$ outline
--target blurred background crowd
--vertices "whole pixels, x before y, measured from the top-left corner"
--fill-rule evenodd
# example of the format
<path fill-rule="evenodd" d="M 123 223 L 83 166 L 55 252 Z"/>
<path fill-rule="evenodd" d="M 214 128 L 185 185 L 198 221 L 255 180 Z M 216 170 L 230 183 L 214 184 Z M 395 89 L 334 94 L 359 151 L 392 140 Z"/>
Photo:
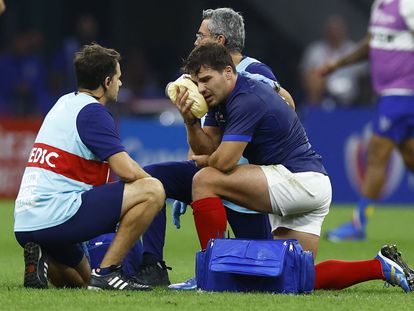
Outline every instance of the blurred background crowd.
<path fill-rule="evenodd" d="M 115 110 L 122 115 L 156 115 L 171 107 L 164 95 L 165 85 L 179 75 L 182 60 L 191 51 L 201 19 L 202 9 L 230 6 L 245 17 L 246 30 L 245 53 L 269 65 L 281 83 L 293 96 L 299 109 L 308 106 L 321 106 L 329 108 L 371 105 L 373 100 L 367 63 L 345 68 L 323 78 L 317 70 L 320 65 L 349 51 L 365 34 L 371 4 L 371 0 L 316 0 L 312 1 L 294 0 L 240 0 L 234 1 L 184 0 L 180 1 L 78 0 L 67 1 L 61 0 L 5 0 L 8 9 L 0 16 L 0 116 L 28 117 L 45 115 L 59 96 L 76 89 L 72 61 L 74 52 L 82 45 L 94 41 L 120 51 L 122 55 L 123 87 Z"/>
<path fill-rule="evenodd" d="M 158 0 L 144 1 L 128 0 L 0 0 L 0 5 L 4 1 L 7 8 L 0 16 L 0 197 L 15 198 L 29 152 L 43 118 L 59 97 L 68 92 L 76 91 L 72 60 L 75 52 L 83 45 L 94 41 L 117 50 L 122 54 L 121 67 L 123 84 L 117 102 L 108 106 L 117 122 L 123 143 L 132 157 L 142 165 L 158 162 L 179 161 L 186 158 L 188 149 L 185 132 L 181 116 L 164 94 L 165 85 L 179 76 L 182 62 L 192 49 L 202 18 L 202 11 L 209 8 L 230 7 L 244 15 L 246 35 L 244 54 L 257 59 L 270 66 L 281 84 L 294 98 L 297 111 L 316 150 L 322 155 L 334 185 L 334 202 L 349 202 L 358 200 L 365 169 L 365 153 L 372 130 L 371 121 L 375 107 L 375 95 L 372 90 L 368 62 L 344 67 L 327 76 L 320 75 L 320 65 L 335 60 L 349 51 L 366 35 L 373 0 L 187 0 L 176 1 Z M 383 196 L 390 202 L 412 202 L 412 192 L 414 188 L 414 177 L 405 170 L 401 158 L 394 155 L 389 171 L 391 175 Z"/>

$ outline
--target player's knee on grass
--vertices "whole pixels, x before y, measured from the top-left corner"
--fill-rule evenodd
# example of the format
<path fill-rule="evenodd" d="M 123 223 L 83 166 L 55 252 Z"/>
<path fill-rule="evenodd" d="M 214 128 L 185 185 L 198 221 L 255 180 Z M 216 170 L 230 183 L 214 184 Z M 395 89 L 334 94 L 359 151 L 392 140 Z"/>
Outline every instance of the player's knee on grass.
<path fill-rule="evenodd" d="M 86 256 L 83 256 L 81 263 L 76 267 L 76 269 L 83 281 L 84 286 L 87 286 L 89 283 L 91 275 L 91 268 L 88 260 Z"/>
<path fill-rule="evenodd" d="M 60 288 L 83 288 L 87 286 L 89 282 L 91 271 L 87 258 L 84 256 L 79 264 L 75 267 L 70 267 L 60 263 L 56 261 L 49 257 L 49 266 L 48 277 L 51 282 L 55 287 Z"/>

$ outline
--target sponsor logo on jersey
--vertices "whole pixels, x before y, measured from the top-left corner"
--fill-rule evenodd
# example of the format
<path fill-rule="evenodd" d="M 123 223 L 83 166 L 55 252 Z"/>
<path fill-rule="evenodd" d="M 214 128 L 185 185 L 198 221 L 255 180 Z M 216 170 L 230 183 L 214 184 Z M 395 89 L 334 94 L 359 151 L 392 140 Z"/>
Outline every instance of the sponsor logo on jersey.
<path fill-rule="evenodd" d="M 108 179 L 108 171 L 109 167 L 107 163 L 99 161 L 86 159 L 77 155 L 49 145 L 40 143 L 35 143 L 30 154 L 27 166 L 30 167 L 35 167 L 47 170 L 59 174 L 77 181 L 83 182 L 90 185 L 97 186 L 105 184 Z"/>

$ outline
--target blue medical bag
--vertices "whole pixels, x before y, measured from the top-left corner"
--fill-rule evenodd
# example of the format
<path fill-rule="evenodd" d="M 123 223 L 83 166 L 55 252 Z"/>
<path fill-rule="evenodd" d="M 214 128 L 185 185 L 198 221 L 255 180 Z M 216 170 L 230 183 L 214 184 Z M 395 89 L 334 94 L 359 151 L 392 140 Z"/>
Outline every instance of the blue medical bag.
<path fill-rule="evenodd" d="M 314 260 L 311 252 L 304 251 L 297 240 L 254 240 L 232 239 L 211 239 L 208 244 L 206 250 L 198 252 L 196 256 L 196 276 L 198 288 L 207 291 L 267 292 L 296 294 L 301 293 L 309 293 L 313 291 L 315 278 Z"/>

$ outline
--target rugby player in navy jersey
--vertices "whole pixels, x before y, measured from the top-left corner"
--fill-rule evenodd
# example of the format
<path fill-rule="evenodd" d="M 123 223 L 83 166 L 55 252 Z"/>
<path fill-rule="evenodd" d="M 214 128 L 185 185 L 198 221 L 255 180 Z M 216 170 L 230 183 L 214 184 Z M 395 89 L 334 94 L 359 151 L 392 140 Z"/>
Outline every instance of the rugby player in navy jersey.
<path fill-rule="evenodd" d="M 122 144 L 112 116 L 105 106 L 109 102 L 116 101 L 121 84 L 120 54 L 114 50 L 105 48 L 97 44 L 83 46 L 81 51 L 76 53 L 74 61 L 78 90 L 61 97 L 46 116 L 40 129 L 29 157 L 15 205 L 15 219 L 14 228 L 16 239 L 24 248 L 25 270 L 23 286 L 33 288 L 48 288 L 48 279 L 55 287 L 87 287 L 96 290 L 106 289 L 113 290 L 150 290 L 148 286 L 140 284 L 123 273 L 121 263 L 128 251 L 144 232 L 164 203 L 165 193 L 161 183 L 147 174 L 128 154 Z M 98 268 L 92 271 L 84 253 L 81 243 L 101 234 L 115 231 L 117 224 L 118 229 Z M 117 182 L 107 183 L 109 168 L 121 179 Z"/>
<path fill-rule="evenodd" d="M 263 63 L 255 59 L 242 54 L 245 38 L 245 29 L 242 15 L 230 8 L 220 8 L 203 10 L 201 25 L 196 35 L 195 46 L 208 41 L 218 42 L 228 49 L 238 72 L 245 74 L 253 74 L 256 79 L 266 79 L 275 89 L 294 108 L 294 102 L 289 93 L 284 89 L 280 85 L 271 69 Z M 198 170 L 192 161 L 184 161 L 182 162 L 172 162 L 150 165 L 143 168 L 151 175 L 160 179 L 167 190 L 167 197 L 177 199 L 173 205 L 173 220 L 176 227 L 180 227 L 179 216 L 185 212 L 187 204 L 191 202 L 191 185 L 192 177 Z M 139 282 L 150 285 L 169 285 L 169 280 L 167 270 L 168 268 L 163 260 L 163 251 L 165 239 L 166 217 L 165 207 L 157 216 L 143 236 L 143 243 L 144 251 L 142 268 L 136 277 Z M 261 214 L 236 205 L 230 202 L 225 202 L 228 219 L 236 237 L 244 238 L 267 239 L 271 238 L 269 221 L 267 215 Z"/>
<path fill-rule="evenodd" d="M 206 248 L 208 240 L 217 236 L 217 232 L 222 233 L 226 230 L 226 213 L 222 198 L 253 210 L 269 214 L 274 239 L 297 239 L 305 250 L 311 251 L 316 259 L 322 223 L 329 210 L 332 193 L 330 180 L 323 166 L 321 157 L 313 149 L 295 112 L 286 105 L 282 98 L 262 83 L 238 74 L 229 53 L 222 45 L 215 43 L 206 43 L 196 47 L 184 63 L 184 70 L 197 83 L 199 92 L 204 96 L 209 108 L 203 129 L 190 111 L 192 101 L 187 101 L 188 90 L 178 95 L 175 103 L 187 126 L 188 141 L 194 153 L 192 157 L 200 169 L 193 178 L 192 191 L 192 208 L 197 231 L 202 249 Z M 371 260 L 349 262 L 329 260 L 316 265 L 315 289 L 341 289 L 360 282 L 374 279 L 385 280 L 392 285 L 397 285 L 407 292 L 414 290 L 414 273 L 403 260 L 395 246 L 387 245 L 382 247 L 377 256 Z M 249 160 L 249 164 L 238 165 L 238 159 L 243 155 Z"/>

